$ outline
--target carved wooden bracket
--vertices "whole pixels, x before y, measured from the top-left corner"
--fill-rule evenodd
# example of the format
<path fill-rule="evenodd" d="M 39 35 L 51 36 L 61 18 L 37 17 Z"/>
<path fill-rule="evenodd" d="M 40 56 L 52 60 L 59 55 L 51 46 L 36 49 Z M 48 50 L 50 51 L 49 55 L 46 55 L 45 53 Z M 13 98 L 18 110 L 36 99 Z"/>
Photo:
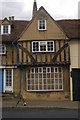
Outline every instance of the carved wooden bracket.
<path fill-rule="evenodd" d="M 31 58 L 32 62 L 36 62 L 36 61 L 29 51 L 21 45 L 17 44 L 17 48 L 18 46 L 22 51 L 23 49 L 23 53 L 24 52 Z"/>
<path fill-rule="evenodd" d="M 68 43 L 67 43 L 62 46 L 64 47 L 61 47 L 55 54 L 54 52 L 54 56 L 52 60 L 54 62 L 57 58 L 60 53 L 67 47 L 68 47 Z"/>

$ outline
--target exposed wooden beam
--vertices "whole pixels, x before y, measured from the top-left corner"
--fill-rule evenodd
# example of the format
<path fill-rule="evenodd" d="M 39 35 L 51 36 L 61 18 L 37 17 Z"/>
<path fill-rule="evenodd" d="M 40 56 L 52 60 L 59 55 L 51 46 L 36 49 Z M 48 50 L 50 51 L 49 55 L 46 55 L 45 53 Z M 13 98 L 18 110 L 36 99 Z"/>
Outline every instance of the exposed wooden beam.
<path fill-rule="evenodd" d="M 23 49 L 22 52 L 22 64 L 23 62 L 23 56 L 24 58 L 23 53 Z M 23 41 L 22 43 L 22 48 L 23 46 Z"/>
<path fill-rule="evenodd" d="M 54 56 L 52 60 L 53 62 L 56 61 L 57 58 L 60 53 L 67 47 L 68 47 L 68 43 L 67 43 L 62 46 L 64 47 L 61 47 L 55 54 L 54 52 Z"/>
<path fill-rule="evenodd" d="M 66 61 L 66 48 L 64 48 L 64 61 Z M 64 46 L 65 44 L 65 39 L 64 41 Z"/>
<path fill-rule="evenodd" d="M 6 66 L 8 62 L 7 57 L 7 43 L 6 46 Z"/>
<path fill-rule="evenodd" d="M 59 41 L 59 50 L 61 47 L 61 41 Z M 59 57 L 60 61 L 61 63 L 61 52 Z"/>
<path fill-rule="evenodd" d="M 14 64 L 14 46 L 12 46 L 12 64 Z"/>
<path fill-rule="evenodd" d="M 21 45 L 17 44 L 17 46 L 29 56 L 32 60 L 32 62 L 36 62 L 34 58 L 28 50 Z"/>
<path fill-rule="evenodd" d="M 28 63 L 28 56 L 26 54 L 26 63 Z M 27 51 L 27 46 L 28 46 L 26 41 L 26 49 Z"/>

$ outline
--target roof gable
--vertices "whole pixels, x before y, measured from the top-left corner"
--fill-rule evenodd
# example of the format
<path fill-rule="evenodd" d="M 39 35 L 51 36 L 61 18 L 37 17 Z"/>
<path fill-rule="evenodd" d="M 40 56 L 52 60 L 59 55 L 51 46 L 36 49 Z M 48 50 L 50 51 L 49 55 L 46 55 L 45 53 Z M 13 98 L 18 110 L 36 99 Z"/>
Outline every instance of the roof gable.
<path fill-rule="evenodd" d="M 2 22 L 2 25 L 9 25 L 10 24 L 8 18 L 7 20 L 6 16 Z"/>
<path fill-rule="evenodd" d="M 22 40 L 29 40 L 34 39 L 32 40 L 43 39 L 59 39 L 57 38 L 64 39 L 68 39 L 67 35 L 66 35 L 62 29 L 54 20 L 49 14 L 42 6 L 37 12 L 35 16 L 33 18 L 30 23 L 21 34 L 20 36 L 20 40 L 19 38 L 20 42 Z M 47 30 L 45 31 L 38 31 L 38 19 L 46 19 L 47 21 Z"/>

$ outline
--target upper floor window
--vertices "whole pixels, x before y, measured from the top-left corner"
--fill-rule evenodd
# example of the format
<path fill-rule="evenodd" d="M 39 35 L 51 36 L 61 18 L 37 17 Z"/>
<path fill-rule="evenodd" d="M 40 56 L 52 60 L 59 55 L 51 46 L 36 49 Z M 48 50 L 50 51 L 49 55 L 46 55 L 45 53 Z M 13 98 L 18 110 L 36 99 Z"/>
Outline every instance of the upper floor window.
<path fill-rule="evenodd" d="M 46 30 L 46 20 L 38 20 L 38 30 Z"/>
<path fill-rule="evenodd" d="M 33 41 L 32 44 L 32 52 L 54 52 L 54 41 Z"/>
<path fill-rule="evenodd" d="M 1 34 L 10 34 L 11 32 L 11 26 L 9 25 L 1 25 Z"/>
<path fill-rule="evenodd" d="M 1 44 L 0 45 L 0 54 L 6 54 L 6 46 Z"/>
<path fill-rule="evenodd" d="M 3 32 L 4 34 L 8 34 L 8 25 L 4 25 L 3 28 Z"/>

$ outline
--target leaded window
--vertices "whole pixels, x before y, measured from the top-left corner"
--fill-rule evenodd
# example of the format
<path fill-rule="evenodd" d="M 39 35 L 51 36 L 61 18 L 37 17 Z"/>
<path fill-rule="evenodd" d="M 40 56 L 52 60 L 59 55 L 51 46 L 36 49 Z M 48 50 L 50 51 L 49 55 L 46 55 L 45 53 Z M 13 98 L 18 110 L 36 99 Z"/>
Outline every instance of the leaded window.
<path fill-rule="evenodd" d="M 4 44 L 0 44 L 0 54 L 6 54 L 6 46 Z"/>
<path fill-rule="evenodd" d="M 2 35 L 11 34 L 11 25 L 1 25 L 1 33 Z"/>
<path fill-rule="evenodd" d="M 6 86 L 12 86 L 12 70 L 11 69 L 7 69 L 6 72 Z"/>
<path fill-rule="evenodd" d="M 32 44 L 32 52 L 54 52 L 54 41 L 33 41 Z"/>
<path fill-rule="evenodd" d="M 6 34 L 8 33 L 8 25 L 3 25 L 3 33 Z"/>
<path fill-rule="evenodd" d="M 27 82 L 27 91 L 58 91 L 63 90 L 63 71 L 61 67 L 37 67 L 35 68 L 31 68 L 27 69 L 27 74 L 26 78 Z"/>
<path fill-rule="evenodd" d="M 46 30 L 46 20 L 38 20 L 38 30 Z"/>

